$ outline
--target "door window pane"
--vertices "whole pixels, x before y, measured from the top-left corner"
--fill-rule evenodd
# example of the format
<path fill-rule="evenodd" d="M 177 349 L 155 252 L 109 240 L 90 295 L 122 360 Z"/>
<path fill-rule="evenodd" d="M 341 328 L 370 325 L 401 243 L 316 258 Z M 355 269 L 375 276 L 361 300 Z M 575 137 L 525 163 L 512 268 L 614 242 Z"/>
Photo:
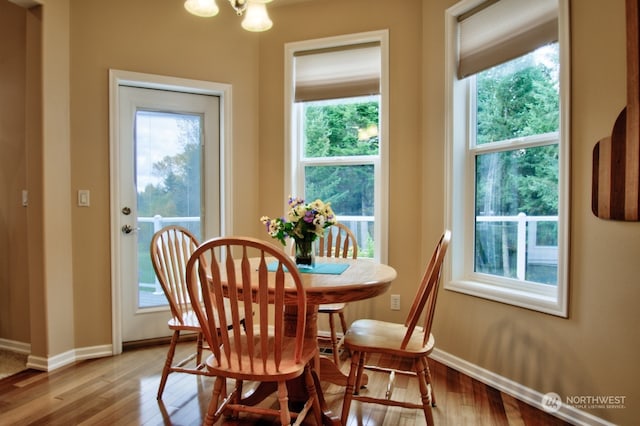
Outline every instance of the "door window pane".
<path fill-rule="evenodd" d="M 200 142 L 202 119 L 201 115 L 193 115 L 141 110 L 136 113 L 135 146 L 135 174 L 137 194 L 138 226 L 139 307 L 159 306 L 166 305 L 166 299 L 156 278 L 150 259 L 149 248 L 151 239 L 154 233 L 166 225 L 174 224 L 183 226 L 190 230 L 197 238 L 201 240 L 201 175 L 202 151 Z"/>

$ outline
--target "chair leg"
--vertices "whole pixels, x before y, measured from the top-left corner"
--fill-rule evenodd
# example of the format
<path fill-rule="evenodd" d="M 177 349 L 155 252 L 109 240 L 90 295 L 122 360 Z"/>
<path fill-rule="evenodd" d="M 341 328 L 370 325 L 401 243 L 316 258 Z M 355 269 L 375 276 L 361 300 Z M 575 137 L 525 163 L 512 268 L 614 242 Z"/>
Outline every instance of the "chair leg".
<path fill-rule="evenodd" d="M 346 425 L 348 418 L 351 404 L 353 397 L 354 392 L 357 393 L 355 386 L 356 378 L 356 373 L 358 369 L 359 364 L 359 360 L 361 356 L 360 352 L 352 352 L 351 365 L 346 386 L 342 410 L 341 415 L 341 424 Z"/>
<path fill-rule="evenodd" d="M 203 343 L 203 333 L 199 332 L 197 336 L 197 343 L 196 362 L 196 366 L 200 366 L 202 361 Z"/>
<path fill-rule="evenodd" d="M 336 365 L 339 365 L 339 361 L 338 342 L 334 316 L 333 312 L 328 314 L 329 317 L 330 335 L 333 355 L 334 361 Z"/>
<path fill-rule="evenodd" d="M 312 398 L 312 408 L 314 415 L 315 421 L 317 425 L 322 425 L 322 411 L 319 400 L 316 386 L 320 384 L 318 379 L 317 383 L 314 377 L 314 372 L 309 364 L 307 365 L 304 372 L 307 391 L 310 398 Z"/>
<path fill-rule="evenodd" d="M 279 402 L 280 418 L 282 426 L 289 426 L 291 423 L 291 416 L 288 405 L 288 392 L 286 384 L 286 381 L 278 382 L 278 398 Z"/>
<path fill-rule="evenodd" d="M 167 355 L 163 369 L 157 395 L 157 399 L 161 400 L 164 389 L 166 385 L 167 379 L 172 367 L 175 351 L 176 345 L 180 334 L 180 330 L 174 330 L 174 332 L 171 339 L 170 346 L 168 350 Z"/>
<path fill-rule="evenodd" d="M 347 330 L 347 325 L 343 311 L 340 311 L 339 314 L 339 318 L 340 320 L 343 333 L 343 337 L 346 334 Z M 351 355 L 349 350 L 346 347 L 345 350 L 349 355 L 350 356 Z"/>
<path fill-rule="evenodd" d="M 434 424 L 432 409 L 431 404 L 431 399 L 429 391 L 429 387 L 427 383 L 427 374 L 425 368 L 425 364 L 423 359 L 419 359 L 414 361 L 414 370 L 416 373 L 419 385 L 423 410 L 425 416 L 426 422 L 428 426 L 433 426 Z"/>
<path fill-rule="evenodd" d="M 240 404 L 242 399 L 243 391 L 242 392 L 244 382 L 240 379 L 235 380 L 234 388 L 231 400 L 232 404 Z M 239 411 L 235 410 L 236 411 L 232 411 L 229 417 L 236 418 L 239 416 Z M 223 388 L 225 396 L 227 391 L 226 379 L 225 384 Z"/>
<path fill-rule="evenodd" d="M 225 388 L 226 379 L 223 377 L 216 377 L 214 384 L 211 400 L 210 400 L 206 416 L 205 415 L 204 425 L 209 426 L 213 425 L 218 419 L 220 415 L 216 416 L 216 412 L 218 411 L 218 404 L 220 395 L 223 388 Z"/>
<path fill-rule="evenodd" d="M 358 394 L 362 386 L 362 378 L 363 380 L 365 362 L 367 354 L 366 352 L 360 352 L 359 355 L 358 360 L 358 364 L 356 376 L 356 380 L 354 394 Z"/>
<path fill-rule="evenodd" d="M 432 407 L 436 407 L 436 402 L 435 393 L 433 387 L 432 378 L 429 366 L 428 359 L 424 357 L 423 361 L 425 366 L 426 376 L 427 383 L 429 387 L 431 404 Z"/>

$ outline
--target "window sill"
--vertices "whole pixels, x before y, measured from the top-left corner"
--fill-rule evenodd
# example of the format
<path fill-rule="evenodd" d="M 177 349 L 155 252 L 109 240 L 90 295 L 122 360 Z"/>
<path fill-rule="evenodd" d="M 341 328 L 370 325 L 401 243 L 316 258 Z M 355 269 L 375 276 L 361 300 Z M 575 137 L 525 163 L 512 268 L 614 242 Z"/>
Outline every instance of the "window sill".
<path fill-rule="evenodd" d="M 544 291 L 534 292 L 518 289 L 501 284 L 484 282 L 471 280 L 452 280 L 444 286 L 445 289 L 473 296 L 528 309 L 561 317 L 567 317 L 566 309 L 560 299 L 561 295 L 558 294 L 557 287 L 551 287 L 556 291 Z"/>

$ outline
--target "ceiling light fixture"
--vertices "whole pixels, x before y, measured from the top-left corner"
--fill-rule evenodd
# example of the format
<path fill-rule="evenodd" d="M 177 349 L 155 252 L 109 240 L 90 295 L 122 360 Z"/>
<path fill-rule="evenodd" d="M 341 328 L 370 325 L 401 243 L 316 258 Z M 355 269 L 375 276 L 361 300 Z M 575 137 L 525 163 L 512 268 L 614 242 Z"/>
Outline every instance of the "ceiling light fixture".
<path fill-rule="evenodd" d="M 244 29 L 248 31 L 257 32 L 265 31 L 271 28 L 273 24 L 268 15 L 266 4 L 273 0 L 228 0 L 231 6 L 235 11 L 238 16 L 245 16 L 241 24 Z M 213 17 L 219 13 L 219 8 L 214 0 L 185 0 L 184 5 L 185 9 L 190 13 L 202 17 Z"/>

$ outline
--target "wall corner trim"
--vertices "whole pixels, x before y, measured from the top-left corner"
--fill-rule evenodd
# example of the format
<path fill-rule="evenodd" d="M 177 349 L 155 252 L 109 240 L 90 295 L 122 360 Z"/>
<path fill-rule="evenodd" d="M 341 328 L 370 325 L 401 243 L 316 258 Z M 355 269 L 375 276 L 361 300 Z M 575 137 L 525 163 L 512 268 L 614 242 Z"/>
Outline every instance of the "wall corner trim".
<path fill-rule="evenodd" d="M 42 357 L 29 355 L 27 362 L 27 367 L 38 370 L 48 372 L 54 370 L 81 360 L 91 359 L 109 356 L 113 355 L 112 345 L 102 345 L 89 347 L 73 349 L 63 353 L 47 357 Z"/>

